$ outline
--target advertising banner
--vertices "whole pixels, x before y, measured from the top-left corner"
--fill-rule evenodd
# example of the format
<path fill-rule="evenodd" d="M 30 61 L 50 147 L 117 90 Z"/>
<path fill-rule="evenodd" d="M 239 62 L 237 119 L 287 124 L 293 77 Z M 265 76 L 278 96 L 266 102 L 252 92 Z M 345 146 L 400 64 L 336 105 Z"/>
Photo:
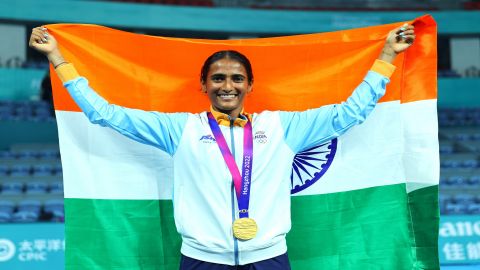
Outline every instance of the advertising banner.
<path fill-rule="evenodd" d="M 47 269 L 52 270 L 64 270 L 64 251 L 65 247 L 64 232 L 64 224 L 42 224 L 36 223 L 34 224 L 10 224 L 0 225 L 0 269 L 17 270 L 43 270 Z"/>
<path fill-rule="evenodd" d="M 480 264 L 480 216 L 442 216 L 440 221 L 439 242 L 439 252 L 441 264 Z"/>

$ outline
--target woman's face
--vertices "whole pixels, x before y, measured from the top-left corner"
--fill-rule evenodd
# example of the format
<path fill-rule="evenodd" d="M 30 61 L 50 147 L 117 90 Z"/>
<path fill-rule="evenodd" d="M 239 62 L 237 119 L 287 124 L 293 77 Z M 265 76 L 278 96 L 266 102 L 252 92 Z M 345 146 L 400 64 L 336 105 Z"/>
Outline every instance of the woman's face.
<path fill-rule="evenodd" d="M 251 92 L 252 84 L 248 81 L 246 69 L 240 62 L 227 58 L 223 58 L 211 64 L 206 79 L 202 84 L 202 91 L 207 94 L 214 109 L 220 112 L 228 114 L 233 117 L 237 117 L 243 108 L 244 98 L 247 93 Z"/>

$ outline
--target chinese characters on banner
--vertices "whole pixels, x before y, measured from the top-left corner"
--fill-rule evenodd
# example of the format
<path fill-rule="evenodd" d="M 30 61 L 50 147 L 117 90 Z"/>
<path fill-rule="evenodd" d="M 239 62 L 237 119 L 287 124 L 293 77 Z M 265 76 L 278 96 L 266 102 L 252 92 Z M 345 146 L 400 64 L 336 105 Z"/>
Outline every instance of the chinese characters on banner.
<path fill-rule="evenodd" d="M 474 263 L 480 263 L 480 216 L 443 216 L 440 223 L 439 240 L 439 244 L 440 260 L 441 264 L 451 264 Z"/>
<path fill-rule="evenodd" d="M 64 229 L 64 224 L 54 223 L 50 224 L 44 223 L 36 223 L 34 224 L 4 224 L 0 225 L 0 269 L 16 269 L 43 270 L 47 269 L 52 270 L 64 270 L 64 254 L 65 250 Z"/>

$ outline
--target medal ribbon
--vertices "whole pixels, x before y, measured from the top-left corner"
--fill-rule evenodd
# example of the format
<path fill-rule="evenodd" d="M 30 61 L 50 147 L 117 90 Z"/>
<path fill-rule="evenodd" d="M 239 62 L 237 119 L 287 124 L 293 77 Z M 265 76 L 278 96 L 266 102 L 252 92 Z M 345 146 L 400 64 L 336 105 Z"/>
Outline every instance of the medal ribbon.
<path fill-rule="evenodd" d="M 248 218 L 249 199 L 250 195 L 251 177 L 253 154 L 253 143 L 252 126 L 251 121 L 247 119 L 247 123 L 244 128 L 244 142 L 242 171 L 242 175 L 240 175 L 239 169 L 222 133 L 216 120 L 212 114 L 209 111 L 207 114 L 210 127 L 228 168 L 232 176 L 235 189 L 236 192 L 240 218 Z"/>

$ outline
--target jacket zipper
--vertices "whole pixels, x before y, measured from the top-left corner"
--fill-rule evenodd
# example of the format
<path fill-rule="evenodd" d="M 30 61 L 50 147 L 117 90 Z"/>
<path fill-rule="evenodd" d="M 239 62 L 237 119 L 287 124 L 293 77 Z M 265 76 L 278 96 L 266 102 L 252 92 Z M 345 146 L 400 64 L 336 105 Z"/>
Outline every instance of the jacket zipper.
<path fill-rule="evenodd" d="M 235 189 L 234 184 L 232 181 L 231 190 L 232 211 L 232 225 L 236 218 L 235 211 Z M 230 125 L 231 145 L 231 151 L 234 158 L 235 158 L 235 145 L 233 128 L 234 120 L 230 118 Z M 238 241 L 233 235 L 234 245 L 234 251 L 235 265 L 239 265 L 238 246 Z"/>

